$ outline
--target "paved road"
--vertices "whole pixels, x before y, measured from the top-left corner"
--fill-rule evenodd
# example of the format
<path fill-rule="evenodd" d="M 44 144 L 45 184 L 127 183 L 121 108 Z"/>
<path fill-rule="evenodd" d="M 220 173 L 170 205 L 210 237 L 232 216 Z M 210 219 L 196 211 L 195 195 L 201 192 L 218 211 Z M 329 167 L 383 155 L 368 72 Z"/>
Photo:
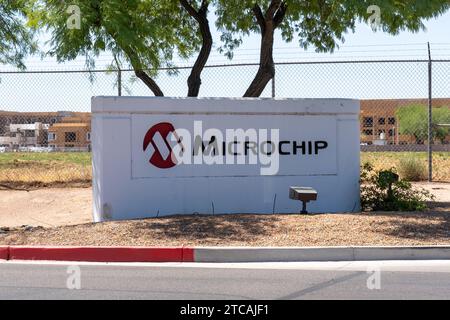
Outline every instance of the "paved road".
<path fill-rule="evenodd" d="M 225 264 L 178 264 L 174 263 L 162 264 L 78 264 L 81 272 L 79 290 L 66 288 L 68 282 L 72 287 L 78 284 L 76 276 L 78 270 L 76 266 L 68 275 L 68 263 L 32 263 L 0 262 L 0 299 L 392 299 L 450 299 L 450 261 L 392 261 L 388 262 L 271 263 Z M 374 289 L 368 289 L 368 279 Z M 381 289 L 375 289 L 379 282 Z"/>

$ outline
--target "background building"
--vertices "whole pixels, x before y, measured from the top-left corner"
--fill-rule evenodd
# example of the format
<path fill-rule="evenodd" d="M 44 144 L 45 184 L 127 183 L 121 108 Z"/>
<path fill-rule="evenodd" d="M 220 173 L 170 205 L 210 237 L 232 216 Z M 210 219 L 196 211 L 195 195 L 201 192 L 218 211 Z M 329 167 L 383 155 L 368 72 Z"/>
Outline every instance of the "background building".
<path fill-rule="evenodd" d="M 54 112 L 16 112 L 0 111 L 0 147 L 6 147 L 12 149 L 20 147 L 52 147 L 61 151 L 90 151 L 91 143 L 91 114 L 87 112 L 68 112 L 64 111 Z M 400 146 L 404 145 L 415 146 L 427 144 L 427 139 L 420 138 L 419 135 L 402 133 L 398 113 L 399 108 L 420 105 L 425 109 L 428 104 L 427 99 L 375 99 L 371 100 L 361 100 L 361 120 L 360 124 L 361 144 L 366 145 L 391 145 Z M 450 108 L 450 98 L 445 99 L 433 99 L 433 108 Z M 434 144 L 450 145 L 450 133 L 443 139 L 435 139 Z M 424 126 L 417 128 L 417 132 L 427 130 Z M 425 113 L 422 120 L 424 125 L 428 121 Z"/>
<path fill-rule="evenodd" d="M 90 135 L 90 123 L 73 122 L 75 123 L 57 123 L 51 126 L 48 131 L 48 146 L 57 149 L 61 151 L 71 151 L 67 149 L 85 151 L 90 151 L 90 146 L 91 142 Z"/>
<path fill-rule="evenodd" d="M 361 120 L 360 125 L 361 143 L 370 145 L 373 144 L 402 145 L 421 144 L 426 144 L 426 139 L 418 139 L 412 134 L 402 134 L 400 127 L 400 120 L 398 116 L 398 111 L 400 107 L 422 106 L 427 110 L 428 103 L 428 99 L 377 99 L 375 100 L 361 100 Z M 433 108 L 450 108 L 450 99 L 433 99 Z M 427 129 L 427 113 L 422 119 L 423 126 L 415 128 L 419 134 L 424 132 L 419 132 Z M 450 143 L 450 134 L 445 138 L 444 143 Z M 436 144 L 440 144 L 440 141 L 435 141 Z M 384 140 L 379 138 L 384 136 Z"/>
<path fill-rule="evenodd" d="M 64 111 L 54 112 L 14 112 L 0 111 L 0 146 L 8 148 L 12 150 L 23 147 L 52 147 L 64 151 L 85 151 L 90 150 L 90 127 L 91 115 L 87 112 L 68 112 Z"/>
<path fill-rule="evenodd" d="M 0 136 L 0 146 L 5 147 L 12 149 L 17 149 L 23 147 L 38 147 L 47 146 L 47 132 L 50 125 L 37 122 L 33 124 L 12 124 L 4 127 L 4 132 L 2 136 Z"/>

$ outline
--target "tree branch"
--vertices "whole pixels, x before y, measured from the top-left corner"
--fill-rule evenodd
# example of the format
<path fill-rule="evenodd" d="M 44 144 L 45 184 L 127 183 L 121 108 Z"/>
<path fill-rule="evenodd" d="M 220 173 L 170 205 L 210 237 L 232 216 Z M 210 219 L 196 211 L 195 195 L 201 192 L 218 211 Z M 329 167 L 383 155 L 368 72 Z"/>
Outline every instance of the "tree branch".
<path fill-rule="evenodd" d="M 198 11 L 200 15 L 206 14 L 208 9 L 209 3 L 209 1 L 207 0 L 202 0 L 202 3 L 200 9 Z"/>
<path fill-rule="evenodd" d="M 121 48 L 129 60 L 134 71 L 136 76 L 143 81 L 146 86 L 153 92 L 155 96 L 164 96 L 163 92 L 158 85 L 143 69 L 137 53 L 133 48 L 127 45 Z M 116 32 L 106 27 L 105 27 L 108 34 L 117 42 L 117 37 Z"/>
<path fill-rule="evenodd" d="M 155 96 L 164 96 L 164 95 L 160 88 L 154 80 L 143 70 L 135 69 L 135 75 L 146 84 L 147 87 L 151 89 Z"/>
<path fill-rule="evenodd" d="M 276 28 L 280 25 L 284 18 L 287 10 L 287 6 L 286 2 L 283 1 L 280 5 L 279 9 L 277 10 L 273 19 L 274 23 L 274 28 Z"/>
<path fill-rule="evenodd" d="M 266 12 L 265 17 L 266 20 L 273 20 L 275 14 L 280 7 L 282 3 L 282 0 L 272 0 Z"/>
<path fill-rule="evenodd" d="M 200 15 L 194 7 L 190 4 L 188 0 L 180 0 L 180 3 L 189 14 L 191 16 L 197 20 L 198 22 L 200 18 Z M 203 7 L 203 3 L 202 1 L 202 5 Z"/>
<path fill-rule="evenodd" d="M 128 57 L 133 68 L 136 76 L 153 92 L 155 96 L 164 96 L 163 92 L 157 84 L 142 68 L 136 54 L 132 48 L 124 48 L 123 50 Z"/>
<path fill-rule="evenodd" d="M 255 3 L 255 4 L 252 10 L 253 10 L 254 15 L 256 18 L 257 22 L 260 27 L 261 31 L 261 33 L 264 33 L 265 31 L 265 25 L 266 25 L 265 21 L 264 16 L 261 9 L 259 5 Z"/>

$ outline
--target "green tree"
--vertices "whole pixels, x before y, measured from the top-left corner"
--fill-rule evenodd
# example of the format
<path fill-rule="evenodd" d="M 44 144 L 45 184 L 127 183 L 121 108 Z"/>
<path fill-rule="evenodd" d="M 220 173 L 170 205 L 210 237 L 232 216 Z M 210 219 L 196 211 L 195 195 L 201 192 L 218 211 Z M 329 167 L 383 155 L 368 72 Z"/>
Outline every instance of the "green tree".
<path fill-rule="evenodd" d="M 26 1 L 19 0 L 11 1 L 6 1 L 0 0 L 0 64 L 11 64 L 21 69 L 25 69 L 24 61 L 23 61 L 27 54 L 33 53 L 36 49 L 36 45 L 33 40 L 33 33 L 26 27 L 24 18 L 26 7 Z"/>
<path fill-rule="evenodd" d="M 418 31 L 424 27 L 422 20 L 438 16 L 450 8 L 448 0 L 406 0 L 402 1 L 392 0 L 311 0 L 307 1 L 291 0 L 241 0 L 237 1 L 223 0 L 216 0 L 217 27 L 222 31 L 223 50 L 230 58 L 234 48 L 238 47 L 243 41 L 243 37 L 253 33 L 261 34 L 259 66 L 257 73 L 243 96 L 256 97 L 260 95 L 269 81 L 275 76 L 275 70 L 273 56 L 273 47 L 275 31 L 279 29 L 283 40 L 289 42 L 297 38 L 300 46 L 305 49 L 312 45 L 318 53 L 332 51 L 338 47 L 340 42 L 344 42 L 344 35 L 350 31 L 354 31 L 356 23 L 373 17 L 373 13 L 368 11 L 369 6 L 376 4 L 380 9 L 379 29 L 390 34 L 395 34 L 402 30 Z"/>
<path fill-rule="evenodd" d="M 415 136 L 416 143 L 420 143 L 428 139 L 428 107 L 424 105 L 410 105 L 408 106 L 404 106 L 397 109 L 396 114 L 399 124 L 399 133 Z M 432 128 L 432 140 L 436 139 L 443 143 L 450 132 L 448 127 L 444 127 L 436 126 L 436 124 L 450 123 L 450 108 L 446 106 L 432 109 L 432 123 L 434 124 Z"/>
<path fill-rule="evenodd" d="M 176 72 L 172 60 L 175 53 L 182 58 L 188 58 L 198 49 L 200 41 L 198 35 L 192 31 L 196 27 L 195 23 L 180 5 L 178 1 L 132 0 L 33 0 L 33 6 L 29 13 L 30 24 L 36 29 L 49 31 L 51 35 L 49 54 L 56 57 L 59 62 L 74 59 L 80 56 L 85 56 L 88 67 L 92 69 L 95 65 L 95 59 L 102 52 L 111 52 L 115 58 L 127 62 L 133 69 L 137 77 L 157 96 L 163 96 L 163 92 L 154 79 L 157 75 L 158 69 L 162 67 L 168 68 L 170 74 Z M 69 27 L 72 14 L 69 9 L 76 5 L 79 21 L 79 26 Z"/>
<path fill-rule="evenodd" d="M 300 47 L 305 48 L 312 46 L 319 52 L 333 51 L 343 42 L 345 33 L 353 31 L 357 22 L 369 18 L 368 7 L 375 5 L 381 9 L 379 29 L 392 34 L 405 30 L 417 31 L 423 28 L 423 20 L 440 15 L 450 7 L 447 0 L 431 0 L 427 1 L 411 0 L 400 1 L 392 0 L 313 0 L 307 1 L 289 0 L 89 0 L 27 0 L 34 4 L 30 14 L 30 23 L 39 29 L 50 29 L 52 34 L 50 54 L 55 55 L 59 61 L 71 60 L 79 56 L 86 56 L 88 64 L 92 68 L 96 56 L 103 51 L 110 51 L 120 60 L 124 59 L 135 71 L 136 76 L 140 79 L 157 95 L 164 95 L 153 78 L 157 75 L 157 68 L 167 67 L 170 72 L 175 72 L 172 60 L 174 53 L 183 58 L 191 57 L 195 52 L 199 52 L 188 79 L 188 96 L 197 96 L 201 85 L 201 74 L 210 54 L 212 46 L 212 39 L 207 16 L 209 8 L 214 8 L 217 19 L 216 24 L 220 32 L 223 44 L 220 48 L 229 58 L 233 58 L 233 50 L 243 42 L 243 37 L 252 33 L 259 33 L 261 37 L 259 70 L 243 96 L 259 96 L 267 84 L 274 76 L 273 46 L 275 31 L 279 30 L 284 41 L 291 41 L 298 37 Z M 78 29 L 67 29 L 68 9 L 69 5 L 77 5 L 80 9 L 82 26 Z"/>

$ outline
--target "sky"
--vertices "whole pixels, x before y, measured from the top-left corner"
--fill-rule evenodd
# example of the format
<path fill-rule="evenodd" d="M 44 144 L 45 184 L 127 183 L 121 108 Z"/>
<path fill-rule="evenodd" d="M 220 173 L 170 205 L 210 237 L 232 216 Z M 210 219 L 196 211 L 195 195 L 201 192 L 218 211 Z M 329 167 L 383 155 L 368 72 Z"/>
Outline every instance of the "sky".
<path fill-rule="evenodd" d="M 418 62 L 386 63 L 296 64 L 285 64 L 277 66 L 275 80 L 275 93 L 276 97 L 341 98 L 355 98 L 359 99 L 380 98 L 426 98 L 428 88 L 427 79 L 427 63 Z M 279 63 L 294 62 L 308 63 L 332 61 L 428 59 L 427 42 L 431 43 L 431 52 L 433 59 L 450 59 L 450 11 L 440 17 L 425 22 L 426 30 L 417 33 L 403 32 L 394 36 L 379 31 L 374 33 L 367 23 L 358 23 L 355 33 L 347 34 L 345 43 L 335 53 L 319 54 L 311 50 L 306 51 L 299 48 L 297 40 L 287 44 L 282 41 L 280 34 L 276 34 L 274 48 L 274 60 Z M 114 74 L 96 73 L 92 82 L 88 73 L 1 73 L 14 70 L 11 66 L 0 66 L 0 108 L 4 110 L 29 111 L 56 111 L 60 110 L 83 111 L 90 111 L 90 98 L 94 95 L 117 95 Z M 206 68 L 203 73 L 203 84 L 200 92 L 200 96 L 241 96 L 257 71 L 257 66 L 223 67 Z M 216 51 L 220 34 L 212 27 L 215 46 L 207 65 L 258 63 L 259 50 L 259 35 L 253 35 L 244 39 L 244 43 L 234 54 L 232 62 Z M 84 59 L 59 64 L 52 58 L 29 57 L 26 61 L 28 71 L 75 71 L 84 69 Z M 190 70 L 181 70 L 178 76 L 170 76 L 162 72 L 156 80 L 167 96 L 185 96 L 187 92 L 186 79 Z M 438 97 L 450 97 L 450 62 L 434 62 L 433 67 L 433 94 Z M 133 81 L 132 72 L 126 72 L 123 76 L 123 95 L 152 95 L 140 81 Z M 96 61 L 97 68 L 104 69 L 112 60 L 110 54 L 102 54 Z M 267 97 L 271 96 L 272 87 L 269 83 L 262 96 Z M 176 63 L 181 66 L 191 65 L 193 61 L 182 61 L 176 58 Z M 49 35 L 41 35 L 42 45 Z"/>

